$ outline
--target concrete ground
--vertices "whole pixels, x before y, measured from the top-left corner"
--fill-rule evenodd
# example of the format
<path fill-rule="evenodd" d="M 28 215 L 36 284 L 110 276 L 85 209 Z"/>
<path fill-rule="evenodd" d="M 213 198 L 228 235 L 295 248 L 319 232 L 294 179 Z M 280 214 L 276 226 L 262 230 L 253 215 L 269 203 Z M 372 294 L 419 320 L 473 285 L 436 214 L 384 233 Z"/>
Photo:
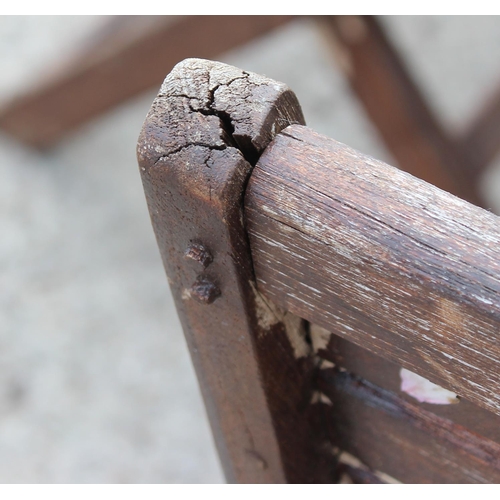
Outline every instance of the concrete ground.
<path fill-rule="evenodd" d="M 0 132 L 0 483 L 217 483 L 223 479 L 193 371 L 154 240 L 135 159 L 135 145 L 142 122 L 154 96 L 155 91 L 141 95 L 80 129 L 50 152 L 39 154 Z M 458 131 L 487 93 L 500 81 L 500 17 L 391 17 L 383 20 L 432 104 L 450 129 Z M 286 82 L 298 94 L 309 126 L 364 152 L 393 163 L 331 59 L 331 55 L 311 20 L 298 20 L 272 34 L 223 56 L 219 60 Z M 65 48 L 80 41 L 105 19 L 101 17 L 0 17 L 0 98 L 4 100 L 35 79 Z M 491 207 L 500 213 L 500 164 L 491 166 L 481 182 Z"/>

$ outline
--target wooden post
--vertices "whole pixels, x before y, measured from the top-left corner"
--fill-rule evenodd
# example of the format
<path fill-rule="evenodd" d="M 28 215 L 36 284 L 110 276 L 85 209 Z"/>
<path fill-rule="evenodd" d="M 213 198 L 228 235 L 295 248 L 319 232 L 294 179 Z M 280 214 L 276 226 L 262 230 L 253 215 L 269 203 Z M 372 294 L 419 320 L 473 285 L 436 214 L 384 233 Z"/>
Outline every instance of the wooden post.
<path fill-rule="evenodd" d="M 283 84 L 219 63 L 189 58 L 177 65 L 166 79 L 146 119 L 138 144 L 138 159 L 153 225 L 169 281 L 199 379 L 216 442 L 228 480 L 242 482 L 324 482 L 334 480 L 332 457 L 323 458 L 324 451 L 307 417 L 311 394 L 311 374 L 314 368 L 304 322 L 299 318 L 277 308 L 257 291 L 243 218 L 243 195 L 253 165 L 274 135 L 291 123 L 303 123 L 302 112 L 294 94 Z"/>
<path fill-rule="evenodd" d="M 215 438 L 228 480 L 242 482 L 333 482 L 338 480 L 360 482 L 498 482 L 500 478 L 500 400 L 499 395 L 500 333 L 500 219 L 439 189 L 301 126 L 303 117 L 294 94 L 282 84 L 218 63 L 191 59 L 177 65 L 165 81 L 143 127 L 138 148 L 139 163 L 154 229 L 203 393 Z M 419 375 L 459 395 L 434 387 L 451 405 L 438 408 L 402 388 L 400 375 L 415 377 Z"/>

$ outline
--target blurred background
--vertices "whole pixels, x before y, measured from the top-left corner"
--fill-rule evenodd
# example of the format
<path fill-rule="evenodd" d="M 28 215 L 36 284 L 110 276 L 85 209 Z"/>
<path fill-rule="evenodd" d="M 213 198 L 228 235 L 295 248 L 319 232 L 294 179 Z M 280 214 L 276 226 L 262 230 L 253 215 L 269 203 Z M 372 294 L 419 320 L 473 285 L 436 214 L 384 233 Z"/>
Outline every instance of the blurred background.
<path fill-rule="evenodd" d="M 142 123 L 162 79 L 176 62 L 190 56 L 216 59 L 287 83 L 297 94 L 309 126 L 337 140 L 435 183 L 500 214 L 500 163 L 496 154 L 500 143 L 500 17 L 378 17 L 374 20 L 357 18 L 219 17 L 1 17 L 0 23 L 0 483 L 215 483 L 223 480 L 197 384 L 154 239 L 135 158 L 135 146 Z"/>

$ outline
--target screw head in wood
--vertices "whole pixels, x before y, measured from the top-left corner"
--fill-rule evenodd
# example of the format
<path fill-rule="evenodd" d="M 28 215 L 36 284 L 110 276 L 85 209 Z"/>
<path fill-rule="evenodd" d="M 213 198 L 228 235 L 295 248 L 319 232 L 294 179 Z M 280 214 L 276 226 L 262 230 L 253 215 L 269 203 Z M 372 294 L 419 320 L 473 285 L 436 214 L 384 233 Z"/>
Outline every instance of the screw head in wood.
<path fill-rule="evenodd" d="M 205 304 L 210 304 L 214 302 L 221 294 L 221 292 L 217 285 L 211 280 L 209 278 L 198 276 L 198 277 L 191 287 L 190 290 L 190 296 L 194 299 L 200 303 Z"/>

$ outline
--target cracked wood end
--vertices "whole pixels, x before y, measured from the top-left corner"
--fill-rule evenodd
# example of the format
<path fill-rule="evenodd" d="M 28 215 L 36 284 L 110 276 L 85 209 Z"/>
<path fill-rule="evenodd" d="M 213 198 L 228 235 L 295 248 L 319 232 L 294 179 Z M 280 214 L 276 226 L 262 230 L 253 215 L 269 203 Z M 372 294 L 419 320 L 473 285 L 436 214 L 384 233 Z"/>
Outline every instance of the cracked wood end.
<path fill-rule="evenodd" d="M 237 149 L 253 164 L 273 137 L 291 123 L 304 123 L 302 112 L 295 95 L 286 85 L 221 63 L 196 59 L 188 59 L 175 66 L 162 85 L 149 113 L 139 139 L 138 155 L 141 166 L 146 168 L 161 160 L 186 148 L 199 146 L 211 150 Z"/>
<path fill-rule="evenodd" d="M 324 459 L 302 404 L 309 399 L 312 363 L 311 356 L 296 357 L 296 353 L 309 352 L 303 321 L 270 305 L 256 290 L 249 246 L 243 220 L 243 194 L 253 165 L 274 135 L 292 123 L 303 123 L 302 111 L 295 95 L 283 84 L 220 63 L 196 59 L 188 59 L 178 64 L 166 79 L 145 121 L 138 143 L 138 159 L 153 226 L 178 311 L 198 376 L 217 445 L 228 480 L 242 482 L 323 482 L 332 480 L 331 459 Z M 191 257 L 193 248 L 211 257 L 202 261 Z"/>

